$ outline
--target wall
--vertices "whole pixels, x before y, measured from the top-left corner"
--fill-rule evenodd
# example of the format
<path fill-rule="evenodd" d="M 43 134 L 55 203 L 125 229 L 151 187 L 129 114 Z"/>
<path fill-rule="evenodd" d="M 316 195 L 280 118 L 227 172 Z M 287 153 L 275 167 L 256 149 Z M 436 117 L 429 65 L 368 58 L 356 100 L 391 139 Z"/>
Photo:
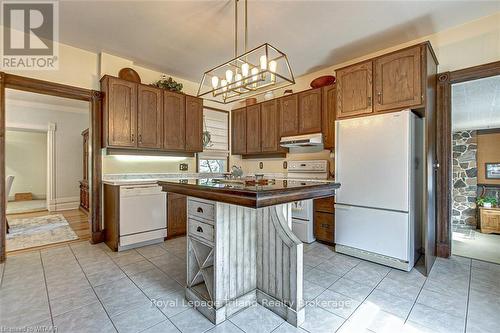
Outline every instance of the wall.
<path fill-rule="evenodd" d="M 7 130 L 5 144 L 6 154 L 5 158 L 6 176 L 15 176 L 13 184 L 9 196 L 9 200 L 13 200 L 15 193 L 24 193 L 28 192 L 32 193 L 34 199 L 46 199 L 47 185 L 47 132 L 26 131 Z"/>
<path fill-rule="evenodd" d="M 478 148 L 477 160 L 478 164 L 478 184 L 497 185 L 500 187 L 500 179 L 486 179 L 485 174 L 485 163 L 500 163 L 500 128 L 495 130 L 491 130 L 479 131 L 477 136 Z"/>
<path fill-rule="evenodd" d="M 196 158 L 192 157 L 188 158 L 184 157 L 172 157 L 138 156 L 109 156 L 103 155 L 103 166 L 102 173 L 105 174 L 130 173 L 158 173 L 179 172 L 179 164 L 184 163 L 188 163 L 188 170 L 185 172 L 196 172 Z"/>
<path fill-rule="evenodd" d="M 475 130 L 455 131 L 452 139 L 453 159 L 452 182 L 453 183 L 452 196 L 452 224 L 456 226 L 463 226 L 475 228 L 477 224 L 476 211 L 477 185 L 477 151 L 478 147 L 477 142 L 477 133 Z"/>
<path fill-rule="evenodd" d="M 20 127 L 47 128 L 49 123 L 56 123 L 55 140 L 55 169 L 56 177 L 55 182 L 56 200 L 61 203 L 65 202 L 78 203 L 79 199 L 79 182 L 82 178 L 83 167 L 82 164 L 82 139 L 81 132 L 88 127 L 89 121 L 89 116 L 88 111 L 84 112 L 67 112 L 56 108 L 58 106 L 39 103 L 26 104 L 11 100 L 7 98 L 6 103 L 6 127 Z"/>

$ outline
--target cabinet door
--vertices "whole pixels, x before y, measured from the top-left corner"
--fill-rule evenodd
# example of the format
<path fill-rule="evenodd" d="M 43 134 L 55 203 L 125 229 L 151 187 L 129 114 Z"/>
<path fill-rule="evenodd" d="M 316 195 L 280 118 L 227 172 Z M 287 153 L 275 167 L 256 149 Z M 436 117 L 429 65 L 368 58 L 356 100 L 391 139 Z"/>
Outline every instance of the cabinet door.
<path fill-rule="evenodd" d="M 108 141 L 108 145 L 116 147 L 137 147 L 137 83 L 126 81 L 116 78 L 108 77 L 107 102 L 107 119 Z"/>
<path fill-rule="evenodd" d="M 337 118 L 342 118 L 372 113 L 372 64 L 371 60 L 366 62 L 341 69 L 336 72 L 337 76 Z"/>
<path fill-rule="evenodd" d="M 261 105 L 261 136 L 262 140 L 261 144 L 262 152 L 276 152 L 280 150 L 279 143 L 279 130 L 278 125 L 279 121 L 279 117 L 277 105 L 277 100 L 270 100 L 272 101 L 263 102 Z"/>
<path fill-rule="evenodd" d="M 236 109 L 231 111 L 231 146 L 232 154 L 237 155 L 241 155 L 246 154 L 246 108 Z"/>
<path fill-rule="evenodd" d="M 322 95 L 323 99 L 322 108 L 322 129 L 324 145 L 324 149 L 333 149 L 334 147 L 335 128 L 336 108 L 336 85 L 332 85 L 323 88 L 323 92 Z"/>
<path fill-rule="evenodd" d="M 154 148 L 158 149 L 161 148 L 162 140 L 162 90 L 155 88 L 142 85 L 139 85 L 138 90 L 138 147 L 145 148 Z"/>
<path fill-rule="evenodd" d="M 421 49 L 418 45 L 417 47 L 412 48 L 377 58 L 374 63 L 375 77 L 375 111 L 383 111 L 393 109 L 399 109 L 419 105 L 422 103 L 421 61 Z"/>
<path fill-rule="evenodd" d="M 299 134 L 320 133 L 322 129 L 321 125 L 322 119 L 321 101 L 322 97 L 321 92 L 321 88 L 305 91 L 299 94 Z"/>
<path fill-rule="evenodd" d="M 167 195 L 167 234 L 168 238 L 170 238 L 186 234 L 187 214 L 187 198 L 186 196 L 168 192 Z"/>
<path fill-rule="evenodd" d="M 203 128 L 203 99 L 191 96 L 186 96 L 186 151 L 191 152 L 202 152 L 203 150 L 202 136 Z"/>
<path fill-rule="evenodd" d="M 299 127 L 298 102 L 298 95 L 294 94 L 280 98 L 279 102 L 280 114 L 280 137 L 297 135 L 299 131 Z"/>
<path fill-rule="evenodd" d="M 261 105 L 259 104 L 247 107 L 246 117 L 247 117 L 246 121 L 247 147 L 247 154 L 260 153 L 261 151 L 261 133 L 260 129 L 261 125 L 260 118 L 260 109 Z"/>
<path fill-rule="evenodd" d="M 186 144 L 186 135 L 185 131 L 186 127 L 186 108 L 185 95 L 166 91 L 165 90 L 163 98 L 163 149 L 171 151 L 185 150 Z"/>
<path fill-rule="evenodd" d="M 334 232 L 335 228 L 334 219 L 334 214 L 315 211 L 314 214 L 314 235 L 316 239 L 322 241 L 330 243 L 334 243 Z"/>

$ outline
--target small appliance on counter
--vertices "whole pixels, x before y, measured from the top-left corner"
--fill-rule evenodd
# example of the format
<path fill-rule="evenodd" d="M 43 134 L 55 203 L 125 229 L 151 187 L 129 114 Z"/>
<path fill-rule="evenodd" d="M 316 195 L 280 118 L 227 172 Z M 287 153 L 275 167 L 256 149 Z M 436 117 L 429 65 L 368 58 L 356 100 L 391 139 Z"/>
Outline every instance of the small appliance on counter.
<path fill-rule="evenodd" d="M 314 213 L 313 200 L 305 200 L 301 201 L 297 201 L 292 203 L 292 231 L 302 242 L 311 243 L 315 241 L 314 232 Z M 305 180 L 309 181 L 314 180 L 327 180 L 329 175 L 328 168 L 328 161 L 324 160 L 311 160 L 307 161 L 288 161 L 288 181 L 291 182 L 295 181 L 299 182 Z"/>

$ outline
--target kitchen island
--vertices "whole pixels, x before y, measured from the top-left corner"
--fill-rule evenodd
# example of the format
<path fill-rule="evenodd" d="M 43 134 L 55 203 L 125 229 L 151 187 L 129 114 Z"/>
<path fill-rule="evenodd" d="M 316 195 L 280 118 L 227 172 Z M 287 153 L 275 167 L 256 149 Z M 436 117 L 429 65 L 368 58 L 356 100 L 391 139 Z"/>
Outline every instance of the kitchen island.
<path fill-rule="evenodd" d="M 285 319 L 291 324 L 297 326 L 305 320 L 305 310 L 302 292 L 303 274 L 303 244 L 291 231 L 291 202 L 301 200 L 332 196 L 340 184 L 332 182 L 319 181 L 278 180 L 268 185 L 248 185 L 237 183 L 230 183 L 216 179 L 199 179 L 159 181 L 164 191 L 188 196 L 187 278 L 186 297 L 203 314 L 215 324 L 219 324 L 236 312 L 256 301 Z"/>

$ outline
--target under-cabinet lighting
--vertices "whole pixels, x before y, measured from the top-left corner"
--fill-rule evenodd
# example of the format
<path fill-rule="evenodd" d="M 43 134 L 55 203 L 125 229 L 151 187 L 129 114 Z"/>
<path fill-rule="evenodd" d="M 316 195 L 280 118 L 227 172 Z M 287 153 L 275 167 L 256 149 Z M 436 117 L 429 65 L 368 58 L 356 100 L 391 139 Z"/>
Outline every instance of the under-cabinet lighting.
<path fill-rule="evenodd" d="M 113 156 L 116 160 L 120 161 L 129 162 L 177 162 L 184 161 L 188 158 L 184 157 L 174 156 L 155 156 L 133 155 L 115 155 Z"/>

